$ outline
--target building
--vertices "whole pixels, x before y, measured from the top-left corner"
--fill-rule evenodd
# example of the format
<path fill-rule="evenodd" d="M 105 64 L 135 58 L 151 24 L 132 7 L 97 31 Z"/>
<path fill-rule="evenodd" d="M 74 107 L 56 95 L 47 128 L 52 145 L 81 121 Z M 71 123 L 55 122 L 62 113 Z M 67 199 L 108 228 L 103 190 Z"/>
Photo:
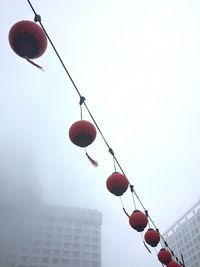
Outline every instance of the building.
<path fill-rule="evenodd" d="M 102 217 L 101 213 L 95 210 L 73 208 L 67 207 L 41 206 L 40 208 L 34 209 L 31 213 L 26 211 L 18 212 L 15 215 L 11 209 L 9 213 L 7 208 L 4 213 L 1 209 L 0 224 L 0 266 L 7 267 L 69 267 L 101 267 L 101 227 Z"/>
<path fill-rule="evenodd" d="M 186 267 L 200 267 L 200 200 L 190 209 L 178 220 L 163 234 L 164 239 L 167 241 L 168 245 L 173 251 L 176 256 L 181 260 L 181 254 L 183 255 L 184 261 Z"/>
<path fill-rule="evenodd" d="M 22 148 L 16 149 L 11 148 L 10 151 L 6 146 L 5 150 L 1 149 L 0 158 L 1 163 L 0 166 L 0 261 L 0 267 L 101 267 L 101 227 L 102 217 L 101 213 L 95 210 L 74 208 L 70 207 L 61 207 L 45 205 L 42 200 L 42 191 L 35 171 L 34 160 L 30 154 L 26 150 L 22 152 Z"/>

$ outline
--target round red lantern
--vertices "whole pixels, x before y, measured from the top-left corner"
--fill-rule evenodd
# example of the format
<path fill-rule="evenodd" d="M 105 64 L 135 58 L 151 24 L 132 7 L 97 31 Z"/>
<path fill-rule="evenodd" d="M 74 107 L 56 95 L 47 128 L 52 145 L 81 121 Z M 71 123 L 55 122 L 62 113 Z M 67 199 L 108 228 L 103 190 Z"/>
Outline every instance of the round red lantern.
<path fill-rule="evenodd" d="M 137 210 L 133 211 L 133 212 L 129 218 L 129 223 L 133 229 L 137 230 L 138 232 L 142 232 L 145 228 L 147 226 L 148 220 L 146 215 L 142 212 L 138 210 Z"/>
<path fill-rule="evenodd" d="M 72 142 L 73 143 L 78 146 L 81 147 L 86 147 L 92 143 L 95 140 L 96 136 L 96 130 L 94 126 L 91 122 L 85 120 L 82 120 L 78 121 L 73 124 L 72 125 L 69 130 L 69 137 Z"/>
<path fill-rule="evenodd" d="M 172 259 L 172 256 L 170 252 L 164 248 L 163 248 L 159 251 L 158 255 L 157 255 L 160 262 L 165 265 L 169 264 Z"/>
<path fill-rule="evenodd" d="M 109 191 L 113 194 L 117 196 L 121 196 L 127 189 L 129 184 L 128 180 L 125 175 L 122 174 L 117 172 L 114 172 L 113 174 L 108 177 L 106 184 L 108 191 Z"/>
<path fill-rule="evenodd" d="M 9 42 L 11 47 L 14 51 L 15 53 L 21 57 L 28 59 L 34 59 L 39 57 L 43 55 L 43 54 L 46 50 L 47 46 L 47 38 L 43 30 L 37 23 L 30 21 L 26 20 L 22 20 L 14 24 L 10 30 L 9 35 Z"/>
<path fill-rule="evenodd" d="M 182 266 L 178 263 L 172 260 L 168 263 L 170 264 L 167 264 L 167 267 L 180 267 Z"/>
<path fill-rule="evenodd" d="M 156 247 L 160 241 L 160 233 L 159 235 L 158 231 L 155 230 L 150 228 L 151 229 L 147 229 L 149 230 L 145 233 L 144 238 L 147 244 L 148 244 L 153 247 Z"/>

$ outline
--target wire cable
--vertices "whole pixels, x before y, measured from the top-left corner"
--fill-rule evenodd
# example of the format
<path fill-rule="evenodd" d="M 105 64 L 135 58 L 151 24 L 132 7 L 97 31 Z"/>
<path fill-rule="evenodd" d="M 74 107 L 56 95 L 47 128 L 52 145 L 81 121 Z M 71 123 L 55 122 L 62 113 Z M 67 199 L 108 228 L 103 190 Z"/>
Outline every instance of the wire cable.
<path fill-rule="evenodd" d="M 80 101 L 81 105 L 83 104 L 88 112 L 91 118 L 103 139 L 107 147 L 109 152 L 112 156 L 122 173 L 126 176 L 124 171 L 121 165 L 115 155 L 114 152 L 107 141 L 102 132 L 96 121 L 93 116 L 90 110 L 85 102 L 85 99 L 81 94 L 79 90 L 71 76 L 61 57 L 58 52 L 52 40 L 51 39 L 42 23 L 41 16 L 38 14 L 36 12 L 30 0 L 27 0 L 27 1 L 31 8 L 35 16 L 34 21 L 39 23 L 43 30 L 54 51 L 58 58 L 68 77 L 73 85 L 76 91 L 80 98 Z M 138 195 L 135 191 L 133 187 L 129 181 L 129 185 L 132 186 L 132 191 L 138 200 L 145 212 L 147 211 L 144 206 Z M 149 220 L 150 220 L 156 229 L 158 229 L 157 228 L 151 217 L 148 215 Z M 160 237 L 164 240 L 164 244 L 166 244 L 166 242 L 162 236 Z M 134 197 L 133 198 L 134 205 L 136 208 Z M 82 115 L 82 109 L 81 111 L 81 117 Z M 167 246 L 169 249 L 168 245 Z"/>

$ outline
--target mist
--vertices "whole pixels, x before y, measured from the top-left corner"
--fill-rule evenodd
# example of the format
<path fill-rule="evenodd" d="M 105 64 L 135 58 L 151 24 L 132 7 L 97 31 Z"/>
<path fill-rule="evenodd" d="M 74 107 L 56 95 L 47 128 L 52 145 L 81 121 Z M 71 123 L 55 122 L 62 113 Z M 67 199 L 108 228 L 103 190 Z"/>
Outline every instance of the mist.
<path fill-rule="evenodd" d="M 142 1 L 138 3 L 127 1 L 66 1 L 55 2 L 43 1 L 31 1 L 41 16 L 44 25 L 87 103 L 94 117 L 139 196 L 161 233 L 165 231 L 189 208 L 199 199 L 199 138 L 200 134 L 199 119 L 200 112 L 199 101 L 200 94 L 199 89 L 200 83 L 199 74 L 200 51 L 199 28 L 200 24 L 199 11 L 200 6 L 198 1 Z M 0 145 L 0 202 L 2 207 L 14 207 L 9 212 L 16 212 L 16 207 L 24 207 L 29 211 L 40 203 L 48 205 L 67 206 L 99 210 L 102 214 L 102 266 L 160 266 L 154 249 L 150 255 L 144 246 L 141 236 L 130 227 L 127 217 L 124 213 L 119 198 L 109 193 L 106 187 L 106 179 L 114 171 L 113 160 L 99 133 L 94 143 L 88 147 L 88 154 L 100 163 L 98 168 L 93 167 L 86 157 L 84 149 L 75 146 L 69 139 L 68 132 L 71 124 L 80 119 L 79 98 L 49 43 L 45 55 L 35 61 L 44 68 L 44 73 L 15 54 L 9 46 L 8 37 L 9 30 L 14 23 L 23 19 L 33 20 L 33 14 L 26 1 L 19 3 L 8 2 L 3 4 L 0 13 L 2 19 L 1 34 L 1 74 L 0 107 L 1 136 Z M 122 198 L 127 211 L 130 215 L 134 208 L 131 195 L 127 192 Z M 83 109 L 83 118 L 92 121 L 87 111 Z"/>

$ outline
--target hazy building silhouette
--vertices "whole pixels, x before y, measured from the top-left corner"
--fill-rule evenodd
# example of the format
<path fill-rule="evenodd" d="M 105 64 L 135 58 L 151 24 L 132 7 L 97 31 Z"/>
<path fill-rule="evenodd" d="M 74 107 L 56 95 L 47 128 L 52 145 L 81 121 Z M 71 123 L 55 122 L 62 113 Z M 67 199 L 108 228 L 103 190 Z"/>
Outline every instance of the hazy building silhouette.
<path fill-rule="evenodd" d="M 3 267 L 95 267 L 101 267 L 101 227 L 102 217 L 101 213 L 95 210 L 83 209 L 68 207 L 61 207 L 46 205 L 42 202 L 42 196 L 40 187 L 37 180 L 32 159 L 26 154 L 9 151 L 4 151 L 0 156 L 1 163 L 0 172 L 0 180 L 1 184 L 0 191 L 0 266 Z"/>
<path fill-rule="evenodd" d="M 175 255 L 180 259 L 182 253 L 186 267 L 200 267 L 200 200 L 190 209 L 178 220 L 166 231 L 163 235 L 169 246 L 173 250 Z"/>
<path fill-rule="evenodd" d="M 51 266 L 56 267 L 81 267 L 101 267 L 101 224 L 102 216 L 99 212 L 94 210 L 65 207 L 47 206 L 43 205 L 37 210 L 27 216 L 16 216 L 6 214 L 0 217 L 1 240 L 0 243 L 0 266 L 9 267 L 47 267 Z"/>

